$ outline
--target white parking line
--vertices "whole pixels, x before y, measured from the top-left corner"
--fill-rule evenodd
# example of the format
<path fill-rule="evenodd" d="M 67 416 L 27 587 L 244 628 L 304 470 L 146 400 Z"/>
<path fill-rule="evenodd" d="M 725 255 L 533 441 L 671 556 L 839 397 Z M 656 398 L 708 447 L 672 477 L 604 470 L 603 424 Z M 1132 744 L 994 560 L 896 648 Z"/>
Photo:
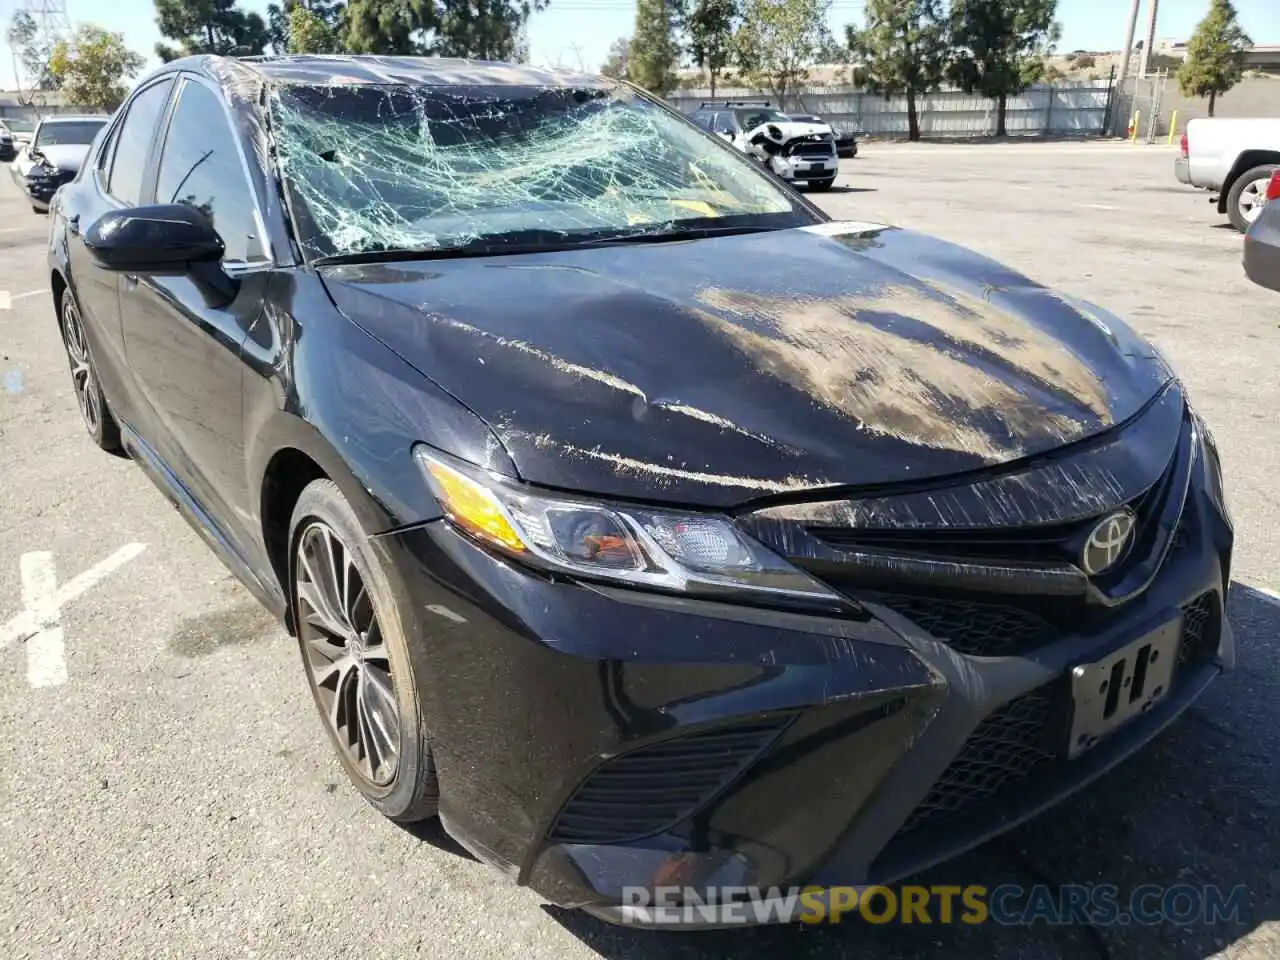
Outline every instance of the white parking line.
<path fill-rule="evenodd" d="M 52 552 L 25 553 L 21 558 L 22 598 L 25 609 L 42 627 L 26 640 L 28 685 L 34 688 L 58 686 L 67 681 L 64 634 L 60 621 L 60 611 L 56 601 L 57 593 L 56 570 Z"/>
<path fill-rule="evenodd" d="M 36 552 L 24 554 L 20 559 L 23 611 L 0 627 L 0 650 L 15 642 L 25 642 L 27 646 L 28 681 L 32 687 L 55 686 L 66 682 L 65 642 L 60 621 L 61 609 L 94 586 L 111 573 L 142 553 L 147 547 L 141 543 L 133 543 L 122 547 L 97 564 L 58 587 L 52 553 Z"/>
<path fill-rule="evenodd" d="M 22 299 L 48 292 L 46 288 L 28 291 L 17 294 L 11 294 L 7 291 L 0 291 L 0 310 L 6 310 L 11 309 L 13 301 Z"/>

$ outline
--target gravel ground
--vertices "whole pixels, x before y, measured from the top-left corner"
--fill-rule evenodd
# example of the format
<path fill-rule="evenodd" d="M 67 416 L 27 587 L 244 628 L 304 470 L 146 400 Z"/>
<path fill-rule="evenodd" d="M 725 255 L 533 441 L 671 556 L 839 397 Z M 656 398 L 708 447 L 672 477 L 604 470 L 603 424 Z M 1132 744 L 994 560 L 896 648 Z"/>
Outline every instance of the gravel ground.
<path fill-rule="evenodd" d="M 1280 468 L 1279 297 L 1248 284 L 1239 266 L 1240 240 L 1200 195 L 1175 183 L 1170 149 L 1108 144 L 867 146 L 820 203 L 838 217 L 896 223 L 971 246 L 1050 284 L 1125 314 L 1171 358 L 1220 441 L 1239 535 L 1231 612 L 1240 646 L 1240 666 L 1147 750 L 1044 818 L 921 879 L 924 883 L 1114 883 L 1124 892 L 1144 883 L 1247 886 L 1242 923 L 1212 926 L 1012 927 L 893 927 L 775 928 L 694 934 L 659 934 L 620 929 L 544 905 L 531 891 L 510 886 L 433 830 L 405 831 L 379 818 L 344 781 L 313 714 L 293 645 L 132 465 L 95 452 L 80 426 L 44 283 L 46 219 L 31 213 L 5 177 L 0 182 L 0 329 L 0 655 L 10 668 L 0 677 L 0 957 L 402 957 L 413 955 L 496 958 L 843 957 L 1147 958 L 1280 956 L 1280 770 L 1280 668 L 1275 654 L 1280 605 L 1267 591 L 1280 591 L 1280 500 L 1270 482 Z M 119 565 L 62 607 L 67 681 L 58 686 L 31 686 L 27 651 L 7 622 L 23 608 L 21 557 L 49 551 L 59 585 L 111 558 Z"/>

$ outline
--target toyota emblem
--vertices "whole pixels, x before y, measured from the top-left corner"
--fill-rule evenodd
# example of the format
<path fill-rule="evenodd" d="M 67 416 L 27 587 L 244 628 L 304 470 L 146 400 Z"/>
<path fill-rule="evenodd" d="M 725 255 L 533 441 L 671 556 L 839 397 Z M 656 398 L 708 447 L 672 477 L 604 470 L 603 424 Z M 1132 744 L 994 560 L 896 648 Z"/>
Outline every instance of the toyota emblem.
<path fill-rule="evenodd" d="M 1126 509 L 1107 515 L 1091 531 L 1081 552 L 1081 567 L 1088 576 L 1096 576 L 1109 570 L 1124 558 L 1130 546 L 1137 516 L 1130 510 Z"/>

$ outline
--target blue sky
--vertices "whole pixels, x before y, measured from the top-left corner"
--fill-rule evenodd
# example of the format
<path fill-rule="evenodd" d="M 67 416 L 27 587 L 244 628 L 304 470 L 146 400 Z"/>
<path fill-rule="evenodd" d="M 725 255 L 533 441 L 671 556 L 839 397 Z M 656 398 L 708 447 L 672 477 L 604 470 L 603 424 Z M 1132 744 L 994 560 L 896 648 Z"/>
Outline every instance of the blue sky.
<path fill-rule="evenodd" d="M 532 53 L 535 63 L 575 67 L 580 64 L 590 69 L 599 65 L 614 38 L 631 33 L 635 7 L 634 0 L 552 0 L 549 10 L 532 18 L 530 29 Z M 1124 0 L 1059 0 L 1058 18 L 1064 27 L 1060 50 L 1084 49 L 1107 50 L 1121 47 L 1129 3 Z M 154 46 L 158 38 L 152 0 L 66 0 L 68 15 L 73 24 L 90 20 L 124 33 L 127 43 L 155 64 Z M 1235 0 L 1241 21 L 1256 43 L 1280 44 L 1280 0 Z M 1160 0 L 1158 37 L 1187 37 L 1208 8 L 1208 0 Z M 834 0 L 831 18 L 832 29 L 842 33 L 844 24 L 862 21 L 863 0 Z M 13 89 L 14 80 L 10 58 L 4 56 L 0 65 L 0 88 Z M 6 23 L 15 9 L 24 5 L 22 0 L 0 0 L 0 13 Z M 268 0 L 241 0 L 242 7 L 265 13 Z M 1143 36 L 1149 0 L 1144 0 L 1139 36 Z"/>

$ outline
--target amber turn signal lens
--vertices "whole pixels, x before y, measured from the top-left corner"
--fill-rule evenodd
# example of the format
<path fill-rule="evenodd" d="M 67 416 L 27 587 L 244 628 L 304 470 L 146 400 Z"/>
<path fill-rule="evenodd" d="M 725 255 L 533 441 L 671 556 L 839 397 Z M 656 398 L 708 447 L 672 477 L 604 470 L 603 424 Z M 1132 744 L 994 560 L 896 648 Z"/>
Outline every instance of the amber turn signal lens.
<path fill-rule="evenodd" d="M 492 493 L 474 481 L 444 464 L 429 458 L 424 458 L 427 467 L 436 484 L 443 507 L 452 522 L 475 535 L 511 551 L 525 551 L 527 547 L 508 519 L 504 510 Z"/>

